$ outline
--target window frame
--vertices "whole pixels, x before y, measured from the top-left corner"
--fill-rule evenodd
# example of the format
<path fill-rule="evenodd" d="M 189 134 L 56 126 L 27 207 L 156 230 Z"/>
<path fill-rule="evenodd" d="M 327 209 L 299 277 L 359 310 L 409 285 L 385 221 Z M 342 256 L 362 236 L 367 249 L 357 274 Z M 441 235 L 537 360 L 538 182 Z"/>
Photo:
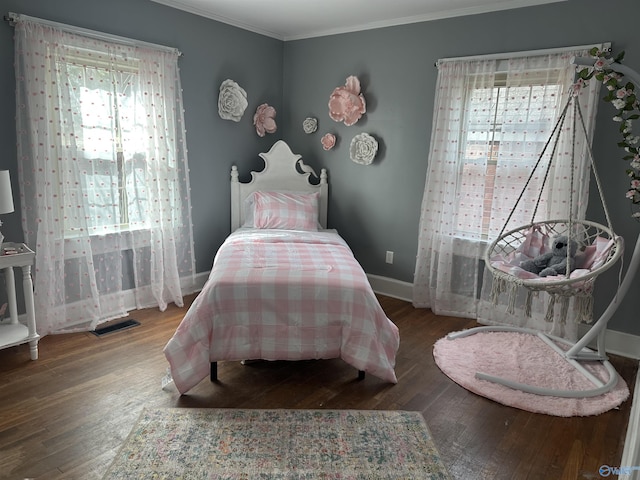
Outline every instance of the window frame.
<path fill-rule="evenodd" d="M 557 88 L 555 94 L 557 111 L 560 106 L 559 101 L 564 96 L 563 83 L 556 81 L 548 81 L 549 78 L 557 78 L 560 68 L 533 69 L 527 70 L 527 82 L 513 82 L 505 68 L 499 64 L 495 74 L 468 74 L 465 80 L 464 96 L 462 100 L 466 114 L 462 121 L 466 125 L 460 132 L 459 140 L 460 145 L 458 161 L 459 175 L 460 180 L 465 177 L 464 168 L 471 163 L 466 161 L 469 147 L 473 142 L 469 140 L 469 129 L 465 127 L 470 124 L 468 115 L 471 110 L 468 106 L 472 99 L 474 91 L 490 87 L 498 92 L 495 103 L 491 108 L 494 112 L 494 120 L 487 131 L 491 131 L 491 140 L 481 144 L 488 147 L 486 151 L 490 152 L 486 158 L 482 182 L 484 186 L 482 221 L 479 230 L 462 230 L 456 229 L 456 236 L 467 241 L 478 242 L 484 245 L 489 245 L 492 240 L 490 228 L 495 182 L 500 155 L 500 140 L 496 140 L 496 132 L 500 132 L 501 123 L 497 122 L 499 97 L 502 92 L 506 95 L 510 88 L 529 87 L 529 91 L 536 86 Z M 474 88 L 472 78 L 484 75 L 493 77 L 492 86 Z M 461 201 L 460 189 L 463 182 L 458 182 L 457 191 L 456 219 L 460 213 Z M 487 176 L 492 179 L 490 189 L 487 188 Z M 531 162 L 525 167 L 532 170 L 535 164 Z M 543 152 L 543 144 L 537 155 L 538 159 Z M 492 166 L 494 170 L 490 176 L 486 173 Z M 552 124 L 547 136 L 551 135 L 553 128 Z M 512 202 L 516 203 L 517 197 L 514 197 Z M 545 188 L 549 188 L 548 183 Z"/>
<path fill-rule="evenodd" d="M 110 159 L 89 159 L 83 156 L 81 162 L 89 162 L 93 160 L 114 162 L 117 176 L 117 188 L 118 196 L 116 208 L 121 221 L 106 225 L 88 225 L 89 236 L 98 237 L 112 234 L 131 233 L 147 231 L 151 229 L 149 219 L 131 224 L 127 188 L 127 176 L 135 177 L 135 173 L 127 174 L 127 162 L 124 157 L 124 142 L 125 132 L 120 120 L 118 102 L 114 101 L 110 104 L 114 112 L 114 126 L 111 130 L 115 157 Z M 48 85 L 55 85 L 54 78 L 59 79 L 60 72 L 68 72 L 69 68 L 84 68 L 89 67 L 98 71 L 103 71 L 109 76 L 116 74 L 139 75 L 141 61 L 134 57 L 119 58 L 116 54 L 108 57 L 101 53 L 90 49 L 73 46 L 63 46 L 64 55 L 55 55 L 55 72 L 48 71 L 49 79 Z M 85 237 L 84 228 L 81 222 L 73 222 L 65 220 L 61 231 L 63 240 Z M 70 193 L 59 180 L 60 187 L 58 208 L 62 213 L 61 217 L 66 218 L 64 196 Z M 115 82 L 111 81 L 111 89 L 102 89 L 115 99 L 118 94 L 116 90 Z M 87 191 L 81 181 L 77 188 L 77 194 L 82 194 Z M 56 134 L 66 138 L 60 126 L 56 124 Z M 66 148 L 72 148 L 71 144 L 67 141 Z M 64 162 L 66 158 L 61 158 L 59 162 Z M 78 148 L 78 153 L 84 149 Z M 92 175 L 87 175 L 88 180 Z M 130 161 L 134 161 L 133 155 Z"/>

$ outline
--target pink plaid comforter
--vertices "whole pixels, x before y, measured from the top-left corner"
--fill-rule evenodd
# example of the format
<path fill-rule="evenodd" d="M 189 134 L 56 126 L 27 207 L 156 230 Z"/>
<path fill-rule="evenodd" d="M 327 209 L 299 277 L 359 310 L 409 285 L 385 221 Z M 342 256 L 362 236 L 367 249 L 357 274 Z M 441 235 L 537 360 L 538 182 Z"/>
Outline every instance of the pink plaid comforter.
<path fill-rule="evenodd" d="M 389 382 L 397 383 L 394 367 L 399 341 L 398 329 L 386 316 L 372 290 L 364 272 L 344 240 L 334 231 L 304 232 L 280 230 L 240 229 L 230 235 L 218 251 L 208 280 L 164 350 L 177 389 L 183 394 L 209 375 L 211 361 L 254 359 L 275 360 L 295 360 L 341 358 L 359 370 L 363 370 Z"/>

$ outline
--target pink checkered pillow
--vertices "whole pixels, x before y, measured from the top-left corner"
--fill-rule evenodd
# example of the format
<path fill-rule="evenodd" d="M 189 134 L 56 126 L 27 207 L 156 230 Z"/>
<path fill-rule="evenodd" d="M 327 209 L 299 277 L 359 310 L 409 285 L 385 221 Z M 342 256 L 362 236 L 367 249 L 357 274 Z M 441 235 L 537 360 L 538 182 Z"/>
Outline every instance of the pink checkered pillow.
<path fill-rule="evenodd" d="M 534 226 L 526 232 L 524 242 L 519 246 L 517 250 L 522 253 L 531 258 L 534 258 L 547 252 L 551 243 L 551 240 L 549 236 L 541 230 L 539 226 Z"/>
<path fill-rule="evenodd" d="M 263 229 L 282 229 L 312 231 L 318 231 L 318 203 L 319 193 L 306 194 L 301 193 L 271 192 L 257 191 L 253 194 L 254 212 L 253 227 Z"/>

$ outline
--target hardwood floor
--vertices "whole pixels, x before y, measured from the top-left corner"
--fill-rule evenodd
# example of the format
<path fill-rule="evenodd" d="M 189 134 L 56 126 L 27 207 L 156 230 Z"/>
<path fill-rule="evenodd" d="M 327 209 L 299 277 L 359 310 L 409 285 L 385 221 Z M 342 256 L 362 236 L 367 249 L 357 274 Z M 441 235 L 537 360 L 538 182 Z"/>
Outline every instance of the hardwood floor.
<path fill-rule="evenodd" d="M 46 336 L 40 343 L 40 359 L 31 362 L 27 345 L 0 350 L 0 479 L 100 479 L 144 407 L 288 408 L 331 409 L 400 409 L 420 411 L 424 415 L 443 459 L 454 479 L 597 479 L 600 465 L 619 466 L 632 399 L 626 400 L 621 407 L 598 416 L 565 418 L 534 414 L 501 405 L 471 393 L 452 382 L 435 365 L 431 351 L 434 342 L 449 332 L 475 326 L 471 320 L 435 316 L 429 310 L 415 309 L 409 303 L 386 297 L 379 297 L 383 308 L 400 329 L 401 344 L 396 367 L 399 383 L 393 387 L 368 374 L 363 381 L 356 381 L 357 371 L 340 360 L 297 362 L 260 362 L 244 366 L 237 362 L 220 362 L 218 385 L 205 380 L 183 397 L 171 386 L 163 390 L 159 385 L 168 365 L 161 351 L 187 310 L 172 306 L 161 314 L 155 308 L 131 313 L 142 325 L 101 337 L 88 333 Z M 614 356 L 611 361 L 633 391 L 638 361 Z"/>

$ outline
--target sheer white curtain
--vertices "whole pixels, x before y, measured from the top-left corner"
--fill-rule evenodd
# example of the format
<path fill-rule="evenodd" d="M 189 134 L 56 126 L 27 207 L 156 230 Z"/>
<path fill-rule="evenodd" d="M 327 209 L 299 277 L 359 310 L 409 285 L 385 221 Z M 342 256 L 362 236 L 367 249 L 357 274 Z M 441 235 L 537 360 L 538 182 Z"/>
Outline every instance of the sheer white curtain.
<path fill-rule="evenodd" d="M 193 291 L 195 283 L 195 269 L 184 123 L 177 51 L 122 44 L 80 34 L 30 20 L 18 19 L 15 24 L 18 160 L 23 226 L 26 243 L 37 251 L 34 275 L 36 316 L 40 334 L 92 329 L 100 322 L 126 315 L 133 308 L 157 306 L 163 311 L 169 302 L 183 306 L 183 289 Z"/>
<path fill-rule="evenodd" d="M 499 235 L 514 204 L 550 136 L 567 100 L 576 69 L 570 62 L 572 56 L 589 56 L 586 49 L 569 50 L 509 59 L 440 60 L 438 75 L 428 169 L 420 219 L 419 242 L 414 281 L 413 302 L 416 307 L 430 308 L 438 314 L 475 318 L 484 323 L 524 323 L 523 313 L 517 318 L 506 315 L 504 306 L 494 306 L 487 301 L 491 281 L 490 274 L 483 276 L 484 265 L 482 257 L 488 244 Z M 569 214 L 571 120 L 567 118 L 535 220 L 566 218 Z M 589 164 L 584 137 L 578 134 L 575 177 L 579 180 L 574 187 L 574 216 L 583 218 L 586 210 L 589 181 Z M 542 185 L 545 170 L 539 168 L 507 227 L 512 228 L 529 223 Z M 597 101 L 597 81 L 578 94 L 584 117 L 592 129 Z M 534 304 L 532 321 L 546 330 L 565 327 L 545 325 L 543 305 Z M 542 295 L 535 301 L 540 304 L 546 301 Z M 552 149 L 550 145 L 544 157 L 549 157 Z"/>

